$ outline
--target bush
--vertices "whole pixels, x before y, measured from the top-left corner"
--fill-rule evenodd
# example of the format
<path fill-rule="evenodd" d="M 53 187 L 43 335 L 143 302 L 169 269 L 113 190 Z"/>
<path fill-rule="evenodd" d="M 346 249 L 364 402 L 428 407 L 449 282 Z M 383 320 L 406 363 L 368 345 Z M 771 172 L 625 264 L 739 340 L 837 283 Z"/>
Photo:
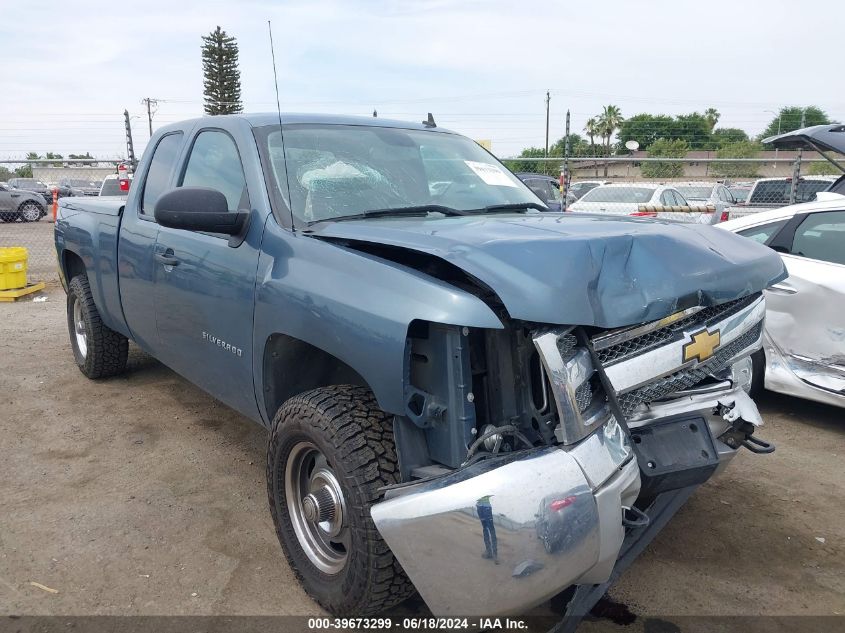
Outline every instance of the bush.
<path fill-rule="evenodd" d="M 648 157 L 684 158 L 689 150 L 689 145 L 685 140 L 660 138 L 652 143 L 648 149 Z M 682 177 L 684 173 L 683 163 L 677 162 L 657 162 L 642 162 L 641 169 L 642 175 L 647 178 L 673 178 Z"/>
<path fill-rule="evenodd" d="M 712 172 L 714 176 L 733 178 L 743 177 L 746 178 L 754 178 L 758 177 L 759 163 L 744 163 L 714 162 L 712 165 Z M 716 154 L 717 158 L 757 158 L 761 148 L 760 144 L 752 141 L 737 141 L 739 142 L 727 143 L 717 150 Z"/>

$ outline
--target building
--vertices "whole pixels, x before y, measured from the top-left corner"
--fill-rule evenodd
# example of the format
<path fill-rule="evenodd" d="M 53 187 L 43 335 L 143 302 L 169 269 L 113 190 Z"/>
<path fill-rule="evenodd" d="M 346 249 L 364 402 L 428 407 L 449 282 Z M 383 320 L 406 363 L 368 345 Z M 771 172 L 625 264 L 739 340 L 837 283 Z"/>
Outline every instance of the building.
<path fill-rule="evenodd" d="M 798 151 L 762 151 L 758 155 L 759 162 L 742 162 L 730 163 L 729 159 L 719 159 L 715 151 L 691 151 L 687 153 L 686 161 L 682 163 L 684 172 L 680 178 L 686 180 L 712 180 L 724 178 L 724 171 L 720 169 L 719 161 L 723 165 L 740 166 L 744 167 L 742 176 L 735 176 L 733 180 L 772 177 L 791 177 Z M 622 180 L 643 180 L 640 159 L 648 157 L 648 152 L 644 151 L 632 152 L 628 160 L 607 162 L 607 178 Z M 569 158 L 573 179 L 581 180 L 599 177 L 603 178 L 605 174 L 605 161 L 593 158 Z M 810 165 L 820 164 L 826 167 L 824 173 L 839 176 L 840 172 L 815 151 L 804 151 L 802 155 L 801 174 L 807 176 Z M 818 173 L 818 167 L 814 167 L 814 173 Z M 613 158 L 625 158 L 623 155 Z M 779 162 L 773 162 L 776 157 Z"/>

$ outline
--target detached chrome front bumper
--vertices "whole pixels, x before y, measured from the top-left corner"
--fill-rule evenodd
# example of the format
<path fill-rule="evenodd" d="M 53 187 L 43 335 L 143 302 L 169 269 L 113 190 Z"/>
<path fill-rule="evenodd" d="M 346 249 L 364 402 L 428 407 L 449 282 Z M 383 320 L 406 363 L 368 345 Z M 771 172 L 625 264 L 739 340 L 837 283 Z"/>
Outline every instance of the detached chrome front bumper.
<path fill-rule="evenodd" d="M 439 615 L 487 615 L 519 613 L 547 599 L 571 584 L 601 582 L 609 577 L 623 540 L 622 509 L 634 503 L 640 490 L 639 468 L 622 431 L 613 420 L 568 451 L 554 446 L 481 461 L 445 477 L 391 491 L 388 499 L 372 507 L 372 516 L 377 528 L 432 611 Z M 484 526 L 476 506 L 484 497 L 490 502 L 493 519 Z M 485 557 L 485 530 L 488 541 L 495 535 L 498 561 Z"/>
<path fill-rule="evenodd" d="M 536 449 L 481 461 L 446 476 L 389 490 L 384 501 L 372 506 L 371 514 L 376 526 L 434 615 L 498 615 L 522 613 L 572 585 L 601 584 L 609 579 L 625 536 L 622 509 L 633 505 L 640 491 L 640 471 L 634 454 L 620 427 L 612 420 L 574 446 Z M 755 405 L 740 385 L 717 390 L 690 394 L 652 408 L 650 413 L 629 422 L 634 429 L 683 413 L 705 417 L 717 445 L 720 471 L 738 451 L 715 438 L 731 425 L 713 411 L 720 404 L 756 426 L 761 422 Z M 491 522 L 485 527 L 476 508 L 480 499 L 487 497 L 492 510 L 492 527 L 497 543 L 498 563 L 486 557 L 485 532 L 490 540 Z"/>

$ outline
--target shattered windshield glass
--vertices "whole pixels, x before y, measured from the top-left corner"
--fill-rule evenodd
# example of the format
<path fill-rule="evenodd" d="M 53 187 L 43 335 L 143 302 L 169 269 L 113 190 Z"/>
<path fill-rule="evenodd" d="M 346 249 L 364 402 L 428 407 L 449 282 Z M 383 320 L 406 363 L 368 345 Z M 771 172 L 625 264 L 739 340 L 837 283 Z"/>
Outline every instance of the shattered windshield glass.
<path fill-rule="evenodd" d="M 295 124 L 284 126 L 284 155 L 278 128 L 269 127 L 255 135 L 264 144 L 271 163 L 272 183 L 279 188 L 283 199 L 288 200 L 287 187 L 293 214 L 302 221 L 311 222 L 360 214 L 368 211 L 436 205 L 464 211 L 473 211 L 496 205 L 520 203 L 538 204 L 539 199 L 487 152 L 473 141 L 457 135 L 430 131 L 371 126 Z"/>

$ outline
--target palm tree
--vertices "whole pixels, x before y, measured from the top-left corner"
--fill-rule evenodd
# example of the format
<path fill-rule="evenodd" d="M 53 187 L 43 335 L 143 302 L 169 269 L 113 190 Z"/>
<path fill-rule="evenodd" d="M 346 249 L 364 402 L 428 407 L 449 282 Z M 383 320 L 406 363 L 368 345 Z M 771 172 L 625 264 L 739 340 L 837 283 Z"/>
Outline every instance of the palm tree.
<path fill-rule="evenodd" d="M 706 119 L 712 133 L 720 117 L 720 113 L 715 108 L 711 107 L 705 110 L 704 115 L 705 119 Z"/>
<path fill-rule="evenodd" d="M 596 155 L 594 138 L 601 133 L 598 120 L 594 117 L 590 117 L 587 121 L 584 127 L 584 132 L 588 135 L 590 139 L 591 154 L 594 158 Z M 596 177 L 598 177 L 598 166 L 595 162 Z"/>
<path fill-rule="evenodd" d="M 610 152 L 611 138 L 623 121 L 620 108 L 614 105 L 606 105 L 603 110 L 598 120 L 598 124 L 605 143 L 605 155 L 610 157 Z M 608 173 L 608 163 L 606 160 L 604 170 L 604 176 L 607 177 Z"/>

